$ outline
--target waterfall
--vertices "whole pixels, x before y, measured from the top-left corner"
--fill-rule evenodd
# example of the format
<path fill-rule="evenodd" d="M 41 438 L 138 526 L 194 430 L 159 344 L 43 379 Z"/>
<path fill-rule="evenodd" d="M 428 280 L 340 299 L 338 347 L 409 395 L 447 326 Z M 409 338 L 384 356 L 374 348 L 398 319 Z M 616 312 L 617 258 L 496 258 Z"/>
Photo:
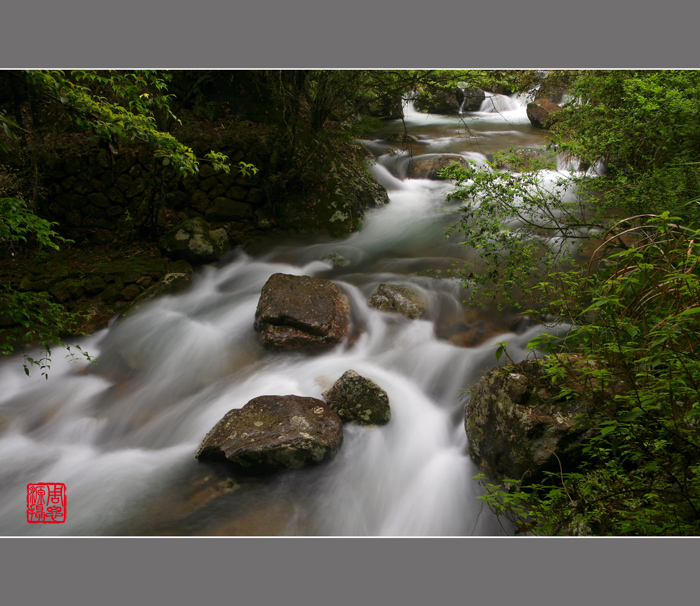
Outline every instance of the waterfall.
<path fill-rule="evenodd" d="M 490 113 L 495 112 L 497 113 L 519 111 L 524 105 L 518 95 L 514 94 L 510 96 L 485 92 L 486 97 L 482 102 L 479 111 Z"/>
<path fill-rule="evenodd" d="M 523 359 L 532 331 L 517 335 L 509 330 L 514 318 L 486 308 L 467 318 L 462 303 L 468 294 L 448 271 L 471 261 L 473 254 L 444 236 L 457 204 L 446 200 L 449 182 L 405 178 L 404 156 L 380 151 L 391 147 L 378 141 L 373 176 L 388 189 L 390 204 L 367 211 L 363 230 L 342 240 L 310 239 L 304 244 L 281 241 L 254 257 L 237 249 L 219 264 L 199 268 L 189 291 L 150 302 L 135 314 L 79 342 L 98 359 L 98 364 L 70 363 L 56 353 L 49 380 L 25 376 L 18 358 L 0 363 L 0 535 L 225 534 L 324 535 L 485 535 L 501 533 L 496 519 L 476 500 L 480 490 L 473 478 L 479 471 L 468 456 L 463 421 L 464 391 L 496 364 L 493 343 L 506 340 L 513 359 Z M 322 465 L 261 478 L 238 478 L 225 484 L 222 470 L 194 462 L 194 452 L 206 433 L 227 411 L 263 394 L 291 394 L 321 398 L 323 390 L 350 368 L 378 383 L 389 395 L 393 419 L 382 428 L 345 425 L 343 447 L 334 459 Z M 353 339 L 322 355 L 281 354 L 264 351 L 252 326 L 262 284 L 275 272 L 330 278 L 349 296 Z M 419 114 L 406 102 L 406 121 L 421 135 L 417 153 L 451 152 L 483 162 L 492 149 L 544 141 L 525 121 L 507 121 L 493 112 L 474 121 L 470 137 L 461 136 L 459 118 Z M 24 515 L 27 483 L 60 482 L 67 486 L 67 521 L 63 524 L 28 524 Z M 366 302 L 379 283 L 411 286 L 426 299 L 427 315 L 414 321 L 371 309 Z M 486 337 L 468 346 L 463 344 L 474 321 L 486 327 Z M 489 99 L 504 112 L 512 112 L 513 99 L 492 94 Z M 334 251 L 349 260 L 346 267 L 332 267 L 323 257 Z M 400 120 L 386 127 L 396 133 L 404 129 Z"/>

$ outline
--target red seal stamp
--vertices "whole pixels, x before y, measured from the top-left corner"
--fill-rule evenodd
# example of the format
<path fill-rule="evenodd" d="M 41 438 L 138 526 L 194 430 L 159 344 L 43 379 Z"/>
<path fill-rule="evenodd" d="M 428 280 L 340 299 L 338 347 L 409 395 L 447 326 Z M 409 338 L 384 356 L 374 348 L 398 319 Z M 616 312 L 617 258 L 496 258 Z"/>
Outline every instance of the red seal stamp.
<path fill-rule="evenodd" d="M 66 519 L 66 486 L 62 483 L 38 483 L 27 485 L 27 523 L 65 523 Z"/>

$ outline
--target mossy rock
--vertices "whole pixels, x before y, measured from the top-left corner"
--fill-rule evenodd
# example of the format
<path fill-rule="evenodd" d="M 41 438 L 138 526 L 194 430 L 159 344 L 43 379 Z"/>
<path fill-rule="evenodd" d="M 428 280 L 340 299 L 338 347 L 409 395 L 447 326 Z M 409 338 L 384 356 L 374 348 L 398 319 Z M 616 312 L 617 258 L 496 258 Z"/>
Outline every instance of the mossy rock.
<path fill-rule="evenodd" d="M 387 204 L 389 200 L 386 190 L 374 180 L 364 166 L 349 164 L 343 165 L 330 162 L 323 186 L 314 189 L 313 194 L 307 190 L 286 192 L 283 203 L 277 205 L 275 217 L 280 227 L 304 233 L 323 233 L 338 237 L 343 237 L 361 228 L 366 209 Z"/>
<path fill-rule="evenodd" d="M 342 422 L 339 416 L 320 399 L 292 395 L 280 396 L 269 395 L 255 398 L 239 409 L 230 410 L 205 437 L 201 443 L 195 456 L 197 461 L 226 462 L 237 468 L 257 472 L 266 472 L 284 469 L 295 469 L 321 462 L 333 456 L 339 449 L 343 439 Z"/>
<path fill-rule="evenodd" d="M 579 415 L 592 412 L 594 387 L 586 377 L 586 367 L 600 368 L 596 363 L 572 358 L 563 358 L 571 374 L 567 381 L 580 381 L 576 390 L 578 396 L 563 398 L 560 386 L 545 373 L 547 359 L 531 360 L 488 371 L 472 391 L 471 397 L 465 406 L 465 429 L 468 437 L 470 454 L 477 463 L 497 479 L 539 479 L 543 471 L 558 471 L 560 464 L 574 469 L 581 458 L 581 448 L 594 430 L 579 423 Z M 609 392 L 601 395 L 602 399 L 614 399 L 615 394 L 626 390 L 621 382 L 610 388 Z"/>
<path fill-rule="evenodd" d="M 410 319 L 417 319 L 425 317 L 427 310 L 427 306 L 421 295 L 415 290 L 407 286 L 391 285 L 382 283 L 369 298 L 368 304 L 371 308 L 386 312 L 394 312 Z"/>
<path fill-rule="evenodd" d="M 355 370 L 347 370 L 331 388 L 322 394 L 327 403 L 343 420 L 361 424 L 371 424 L 382 425 L 388 423 L 391 417 L 391 412 L 388 395 L 385 390 L 369 379 L 360 375 Z"/>
<path fill-rule="evenodd" d="M 556 119 L 556 113 L 562 110 L 560 106 L 548 99 L 544 98 L 542 99 L 537 99 L 527 105 L 527 116 L 533 126 L 543 129 L 548 129 L 552 126 Z"/>
<path fill-rule="evenodd" d="M 212 230 L 208 223 L 203 219 L 196 217 L 185 221 L 166 233 L 159 241 L 159 245 L 164 254 L 175 259 L 183 259 L 193 264 L 200 264 L 213 262 L 218 260 L 222 257 L 228 246 L 228 237 L 224 229 Z"/>
<path fill-rule="evenodd" d="M 439 171 L 449 166 L 455 162 L 463 167 L 467 167 L 467 162 L 463 156 L 446 154 L 427 154 L 415 158 L 410 161 L 407 172 L 407 177 L 411 179 L 420 179 L 441 180 L 445 178 L 438 176 Z"/>

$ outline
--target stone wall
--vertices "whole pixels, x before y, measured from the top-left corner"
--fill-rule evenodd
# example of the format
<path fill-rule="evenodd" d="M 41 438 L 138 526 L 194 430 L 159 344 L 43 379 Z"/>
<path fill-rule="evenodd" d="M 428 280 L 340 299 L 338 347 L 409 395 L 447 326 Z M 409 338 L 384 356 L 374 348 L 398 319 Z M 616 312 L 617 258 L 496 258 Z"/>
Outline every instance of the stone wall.
<path fill-rule="evenodd" d="M 114 155 L 103 148 L 88 148 L 84 153 L 60 154 L 62 159 L 55 163 L 47 177 L 48 195 L 47 214 L 69 232 L 84 229 L 113 229 L 117 226 L 125 227 L 130 222 L 139 223 L 145 215 L 147 206 L 146 202 L 154 189 L 159 187 L 154 158 L 148 151 L 127 151 Z M 163 170 L 163 189 L 167 206 L 188 216 L 200 215 L 211 221 L 243 221 L 264 224 L 266 197 L 257 176 L 245 177 L 235 167 L 229 173 L 217 172 L 209 165 L 201 163 L 199 174 L 184 179 L 176 178 L 172 170 Z M 244 150 L 228 154 L 234 166 L 246 156 Z"/>
<path fill-rule="evenodd" d="M 366 208 L 388 203 L 387 193 L 356 160 L 334 162 L 328 159 L 329 168 L 322 181 L 305 183 L 278 193 L 275 200 L 268 201 L 261 170 L 257 175 L 243 176 L 237 167 L 238 161 L 250 162 L 261 169 L 267 161 L 254 149 L 234 151 L 227 151 L 232 167 L 231 173 L 218 172 L 202 161 L 198 175 L 182 179 L 175 176 L 172 170 L 164 170 L 163 190 L 165 195 L 165 206 L 177 215 L 159 226 L 161 232 L 182 220 L 198 216 L 212 223 L 227 223 L 231 231 L 266 230 L 272 228 L 304 233 L 324 233 L 342 237 L 360 228 Z M 80 153 L 59 152 L 60 160 L 56 161 L 46 179 L 48 190 L 46 213 L 49 219 L 59 222 L 61 229 L 73 238 L 81 238 L 81 232 L 97 229 L 108 230 L 146 225 L 150 219 L 147 202 L 153 190 L 160 187 L 152 153 L 147 150 L 121 152 L 113 156 L 106 148 L 91 147 Z"/>

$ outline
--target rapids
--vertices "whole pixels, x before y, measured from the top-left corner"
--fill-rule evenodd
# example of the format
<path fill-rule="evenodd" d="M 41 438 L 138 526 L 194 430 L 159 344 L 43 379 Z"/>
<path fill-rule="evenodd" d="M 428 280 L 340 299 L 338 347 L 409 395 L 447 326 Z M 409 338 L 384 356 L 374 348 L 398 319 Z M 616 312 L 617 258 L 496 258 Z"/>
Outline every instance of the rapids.
<path fill-rule="evenodd" d="M 390 204 L 368 211 L 362 230 L 342 240 L 316 239 L 280 241 L 252 255 L 233 249 L 222 262 L 197 270 L 192 287 L 181 295 L 157 300 L 136 314 L 80 342 L 98 361 L 98 365 L 68 362 L 55 350 L 49 379 L 24 375 L 19 358 L 7 360 L 0 367 L 0 535 L 391 535 L 494 535 L 502 532 L 496 519 L 478 501 L 477 469 L 468 456 L 463 420 L 464 391 L 496 364 L 493 343 L 507 340 L 512 358 L 524 359 L 526 343 L 541 329 L 514 330 L 515 315 L 488 309 L 464 311 L 461 302 L 468 294 L 444 271 L 472 258 L 454 239 L 443 238 L 457 205 L 445 199 L 450 183 L 404 178 L 410 155 L 383 138 L 404 128 L 401 121 L 393 121 L 365 143 L 377 157 L 370 172 L 388 190 Z M 344 444 L 336 457 L 323 465 L 262 478 L 228 477 L 225 470 L 194 462 L 194 454 L 205 433 L 227 412 L 262 394 L 292 394 L 317 397 L 349 368 L 371 379 L 388 392 L 393 418 L 385 427 L 344 426 Z M 321 356 L 268 353 L 258 344 L 252 323 L 262 284 L 275 272 L 331 278 L 352 301 L 352 336 L 348 342 Z M 481 163 L 500 148 L 544 145 L 544 133 L 531 127 L 519 100 L 491 94 L 480 111 L 452 117 L 421 114 L 406 106 L 405 125 L 420 140 L 412 145 L 412 155 L 456 153 Z M 369 309 L 367 298 L 381 282 L 410 285 L 420 289 L 429 303 L 427 319 L 411 321 Z M 27 524 L 25 509 L 27 483 L 62 482 L 67 486 L 67 521 L 63 524 Z M 466 348 L 463 337 L 475 323 L 485 328 L 486 341 Z M 348 266 L 334 268 L 322 257 L 335 252 L 349 260 Z"/>

